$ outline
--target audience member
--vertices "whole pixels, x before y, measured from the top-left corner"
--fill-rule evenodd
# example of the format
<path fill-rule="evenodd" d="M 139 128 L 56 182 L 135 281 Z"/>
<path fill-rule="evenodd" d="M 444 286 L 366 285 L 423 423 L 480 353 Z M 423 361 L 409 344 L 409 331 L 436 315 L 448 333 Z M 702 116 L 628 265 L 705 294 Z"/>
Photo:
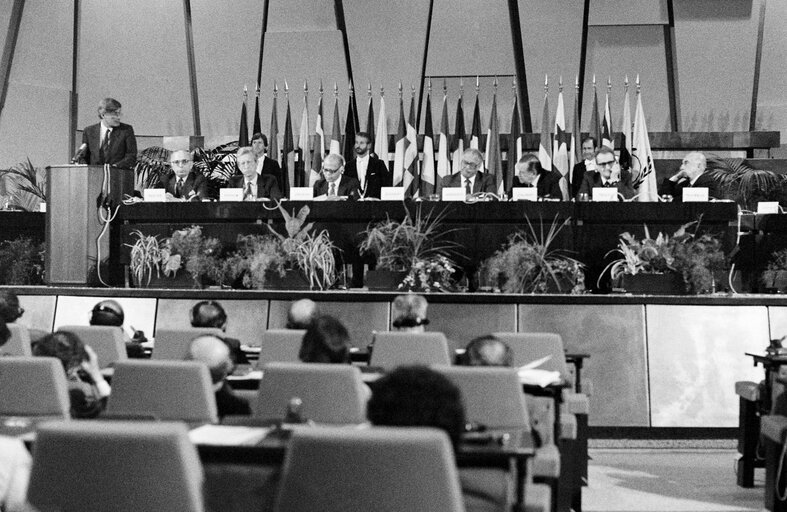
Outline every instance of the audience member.
<path fill-rule="evenodd" d="M 237 164 L 242 174 L 231 177 L 226 188 L 243 188 L 243 201 L 254 201 L 258 199 L 266 198 L 275 201 L 282 199 L 282 193 L 276 178 L 268 174 L 257 174 L 257 158 L 250 147 L 241 147 L 237 152 Z"/>
<path fill-rule="evenodd" d="M 304 335 L 299 353 L 299 358 L 302 362 L 313 363 L 337 363 L 350 364 L 350 341 L 349 334 L 345 326 L 337 319 L 329 315 L 321 315 L 316 317 Z"/>
<path fill-rule="evenodd" d="M 560 187 L 560 180 L 563 178 L 559 172 L 552 170 L 546 171 L 541 165 L 537 155 L 529 153 L 522 156 L 515 165 L 516 173 L 512 184 L 512 188 L 526 187 L 535 187 L 537 190 L 537 196 L 546 198 L 557 199 L 563 199 L 563 194 Z"/>
<path fill-rule="evenodd" d="M 708 173 L 706 172 L 707 162 L 705 155 L 701 152 L 691 152 L 686 155 L 682 161 L 679 172 L 663 181 L 659 190 L 660 195 L 672 195 L 676 201 L 682 201 L 683 189 L 688 188 L 698 188 L 703 187 L 708 188 L 708 197 L 718 199 L 722 197 L 718 182 Z"/>
<path fill-rule="evenodd" d="M 193 160 L 190 152 L 183 150 L 175 150 L 170 155 L 169 162 L 172 170 L 164 176 L 160 176 L 158 188 L 165 188 L 167 199 L 192 200 L 204 200 L 209 198 L 208 182 L 205 176 L 201 173 L 193 170 Z"/>
<path fill-rule="evenodd" d="M 380 199 L 381 195 L 381 187 L 386 186 L 390 186 L 390 177 L 387 169 L 385 165 L 381 160 L 371 153 L 372 141 L 368 132 L 357 132 L 355 136 L 355 142 L 354 149 L 356 158 L 346 163 L 345 175 L 359 180 L 361 193 L 364 197 Z"/>
<path fill-rule="evenodd" d="M 97 326 L 115 326 L 121 328 L 126 348 L 128 358 L 146 358 L 144 348 L 141 343 L 146 342 L 147 339 L 142 331 L 135 330 L 133 338 L 130 339 L 123 328 L 125 316 L 122 306 L 116 300 L 104 300 L 96 304 L 91 311 L 90 325 Z"/>
<path fill-rule="evenodd" d="M 18 297 L 13 291 L 6 289 L 0 289 L 0 319 L 7 324 L 16 323 L 18 319 L 22 317 L 25 311 L 21 306 Z M 28 328 L 31 341 L 35 341 L 46 336 L 49 332 L 40 329 Z"/>
<path fill-rule="evenodd" d="M 11 333 L 6 323 L 3 319 L 0 319 L 0 348 L 11 338 Z"/>
<path fill-rule="evenodd" d="M 193 327 L 200 327 L 219 328 L 225 333 L 228 321 L 227 315 L 223 307 L 216 301 L 208 300 L 210 301 L 201 301 L 194 305 L 191 311 L 190 322 Z M 246 355 L 241 348 L 241 342 L 237 339 L 225 336 L 220 337 L 228 347 L 234 364 L 248 364 L 249 362 Z"/>
<path fill-rule="evenodd" d="M 288 309 L 286 329 L 308 329 L 315 317 L 319 316 L 319 310 L 317 304 L 310 299 L 301 299 L 293 302 Z"/>
<path fill-rule="evenodd" d="M 230 415 L 251 415 L 250 403 L 245 399 L 236 395 L 225 378 L 234 371 L 234 365 L 230 356 L 230 350 L 221 338 L 211 335 L 204 335 L 196 338 L 190 343 L 187 359 L 202 362 L 208 366 L 215 393 L 217 409 L 219 417 Z"/>
<path fill-rule="evenodd" d="M 474 339 L 467 345 L 463 359 L 464 364 L 468 366 L 488 366 L 513 367 L 513 350 L 504 342 L 491 334 L 478 337 Z"/>
<path fill-rule="evenodd" d="M 71 409 L 71 416 L 75 418 L 96 418 L 104 409 L 111 389 L 101 373 L 95 352 L 76 335 L 66 331 L 58 331 L 44 337 L 33 345 L 33 356 L 57 357 L 61 362 L 68 380 Z"/>
<path fill-rule="evenodd" d="M 572 170 L 571 180 L 571 189 L 570 191 L 571 197 L 577 197 L 586 172 L 596 172 L 595 155 L 597 143 L 595 137 L 589 136 L 582 139 L 581 146 L 583 161 L 576 164 Z"/>
<path fill-rule="evenodd" d="M 410 293 L 405 295 L 400 295 L 395 298 L 392 307 L 392 325 L 394 330 L 410 332 L 425 332 L 425 326 L 429 324 L 427 316 L 427 308 L 428 304 L 425 298 L 420 295 Z"/>
<path fill-rule="evenodd" d="M 314 197 L 324 196 L 329 200 L 334 200 L 345 198 L 352 200 L 358 199 L 361 186 L 357 178 L 344 175 L 345 163 L 344 158 L 340 155 L 331 153 L 325 157 L 321 173 L 322 177 L 313 185 L 313 193 Z"/>
<path fill-rule="evenodd" d="M 618 195 L 625 199 L 633 198 L 635 194 L 632 184 L 632 177 L 630 171 L 618 167 L 614 151 L 606 146 L 602 146 L 595 152 L 595 159 L 597 172 L 586 172 L 579 190 L 579 194 L 587 194 L 592 200 L 593 188 L 606 188 L 613 187 L 617 189 Z"/>
<path fill-rule="evenodd" d="M 32 463 L 30 454 L 20 439 L 0 435 L 0 510 L 11 512 L 31 511 L 35 509 L 27 503 L 26 498 L 28 484 Z"/>
<path fill-rule="evenodd" d="M 491 193 L 497 193 L 497 187 L 494 177 L 487 173 L 480 172 L 484 159 L 482 154 L 479 150 L 471 148 L 464 151 L 461 162 L 460 173 L 449 175 L 442 178 L 442 188 L 455 187 L 463 187 L 467 195 L 480 192 Z"/>

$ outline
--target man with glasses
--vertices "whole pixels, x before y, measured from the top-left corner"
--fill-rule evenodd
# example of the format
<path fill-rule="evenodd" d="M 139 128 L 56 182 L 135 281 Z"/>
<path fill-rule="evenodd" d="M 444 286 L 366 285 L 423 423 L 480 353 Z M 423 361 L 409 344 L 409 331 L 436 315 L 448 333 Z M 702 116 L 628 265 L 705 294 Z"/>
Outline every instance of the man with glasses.
<path fill-rule="evenodd" d="M 587 172 L 579 189 L 579 195 L 586 194 L 592 200 L 593 188 L 607 188 L 612 187 L 616 188 L 619 198 L 628 199 L 634 197 L 635 193 L 631 183 L 632 181 L 631 174 L 628 170 L 622 169 L 617 165 L 617 161 L 613 150 L 603 145 L 596 151 L 595 156 L 596 172 Z"/>
<path fill-rule="evenodd" d="M 99 104 L 98 111 L 99 123 L 86 127 L 83 132 L 83 141 L 73 161 L 95 165 L 109 164 L 119 168 L 128 169 L 133 169 L 136 162 L 137 150 L 135 135 L 132 126 L 119 122 L 122 115 L 121 104 L 113 98 L 104 98 Z"/>
<path fill-rule="evenodd" d="M 242 174 L 234 176 L 228 182 L 227 188 L 242 188 L 244 201 L 255 201 L 258 199 L 266 198 L 275 201 L 281 200 L 282 195 L 275 177 L 269 175 L 257 173 L 257 158 L 251 147 L 241 147 L 237 153 L 237 164 Z"/>
<path fill-rule="evenodd" d="M 466 195 L 482 192 L 489 193 L 497 193 L 497 188 L 494 177 L 480 171 L 484 159 L 482 153 L 476 149 L 472 148 L 464 151 L 462 157 L 460 173 L 442 177 L 442 188 L 455 187 L 461 187 L 465 189 Z"/>
<path fill-rule="evenodd" d="M 193 166 L 193 162 L 190 152 L 183 150 L 176 150 L 171 153 L 169 161 L 172 170 L 165 176 L 160 177 L 159 188 L 165 188 L 167 200 L 203 200 L 208 199 L 208 182 L 204 175 L 192 170 Z"/>
<path fill-rule="evenodd" d="M 327 200 L 338 200 L 344 198 L 355 200 L 359 198 L 360 182 L 356 178 L 343 175 L 345 162 L 343 156 L 336 154 L 329 154 L 324 160 L 321 173 L 322 177 L 313 185 L 313 193 L 314 197 L 325 196 Z"/>

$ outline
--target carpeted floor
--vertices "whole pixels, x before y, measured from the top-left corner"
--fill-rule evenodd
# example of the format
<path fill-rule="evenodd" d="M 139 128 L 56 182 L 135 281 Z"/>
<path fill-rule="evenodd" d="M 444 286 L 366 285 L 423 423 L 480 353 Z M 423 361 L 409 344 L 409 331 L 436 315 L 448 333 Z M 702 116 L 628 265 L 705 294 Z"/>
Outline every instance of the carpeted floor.
<path fill-rule="evenodd" d="M 598 440 L 590 450 L 589 485 L 583 492 L 583 510 L 590 512 L 708 512 L 759 511 L 763 509 L 764 483 L 764 470 L 758 468 L 755 478 L 756 488 L 744 489 L 736 486 L 735 464 L 738 454 L 734 449 L 694 448 L 600 448 Z"/>

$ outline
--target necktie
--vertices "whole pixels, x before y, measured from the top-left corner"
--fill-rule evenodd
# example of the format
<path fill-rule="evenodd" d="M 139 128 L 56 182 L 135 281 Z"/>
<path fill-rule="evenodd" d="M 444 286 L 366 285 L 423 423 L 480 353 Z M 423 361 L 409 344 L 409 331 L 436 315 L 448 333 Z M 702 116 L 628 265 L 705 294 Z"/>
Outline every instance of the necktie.
<path fill-rule="evenodd" d="M 106 161 L 110 141 L 111 129 L 108 129 L 102 142 L 100 149 L 102 160 Z"/>
<path fill-rule="evenodd" d="M 182 197 L 183 179 L 179 178 L 176 185 L 175 192 L 175 197 L 179 197 L 178 198 Z"/>
<path fill-rule="evenodd" d="M 332 196 L 336 196 L 336 187 L 335 183 L 331 183 L 330 185 L 329 194 L 327 195 Z"/>
<path fill-rule="evenodd" d="M 469 178 L 466 178 L 465 181 L 465 190 L 467 195 L 468 195 L 472 194 L 471 183 Z"/>
<path fill-rule="evenodd" d="M 252 199 L 253 197 L 252 184 L 251 182 L 247 182 L 244 193 L 244 200 Z"/>

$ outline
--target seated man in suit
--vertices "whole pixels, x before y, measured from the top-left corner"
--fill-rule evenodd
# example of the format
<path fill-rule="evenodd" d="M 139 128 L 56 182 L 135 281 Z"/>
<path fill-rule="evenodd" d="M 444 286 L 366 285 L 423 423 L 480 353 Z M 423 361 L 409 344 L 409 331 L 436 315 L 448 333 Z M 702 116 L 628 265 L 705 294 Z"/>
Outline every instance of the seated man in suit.
<path fill-rule="evenodd" d="M 208 199 L 208 182 L 204 175 L 198 172 L 192 170 L 193 166 L 193 162 L 190 152 L 183 150 L 176 150 L 171 153 L 169 161 L 172 171 L 165 176 L 160 177 L 158 188 L 164 188 L 166 192 L 166 196 L 168 200 L 201 200 Z"/>
<path fill-rule="evenodd" d="M 620 170 L 613 150 L 605 146 L 603 146 L 596 151 L 595 158 L 597 172 L 586 172 L 578 194 L 587 194 L 592 199 L 593 188 L 616 187 L 619 197 L 627 199 L 634 197 L 635 192 L 632 186 L 632 177 L 629 171 L 624 169 Z M 619 171 L 619 175 L 615 177 L 615 173 Z"/>
<path fill-rule="evenodd" d="M 317 304 L 310 299 L 300 299 L 293 302 L 288 309 L 286 329 L 308 329 L 316 317 L 320 316 Z"/>
<path fill-rule="evenodd" d="M 707 160 L 704 154 L 700 152 L 690 152 L 683 159 L 679 172 L 663 181 L 659 190 L 659 195 L 670 195 L 674 197 L 675 201 L 682 201 L 682 195 L 683 189 L 688 187 L 695 188 L 704 187 L 708 188 L 708 197 L 718 199 L 722 197 L 719 185 L 706 171 Z"/>
<path fill-rule="evenodd" d="M 564 199 L 560 186 L 561 175 L 555 171 L 547 171 L 543 169 L 538 158 L 535 154 L 529 153 L 522 156 L 516 164 L 515 167 L 517 173 L 514 178 L 512 188 L 523 187 L 536 187 L 538 197 L 558 199 Z"/>
<path fill-rule="evenodd" d="M 125 316 L 122 306 L 116 300 L 104 300 L 96 304 L 92 310 L 89 324 L 95 326 L 114 326 L 118 327 L 122 330 L 128 358 L 146 358 L 144 348 L 141 344 L 147 341 L 143 331 L 135 330 L 133 338 L 130 339 L 123 328 Z"/>
<path fill-rule="evenodd" d="M 367 132 L 357 132 L 355 138 L 354 150 L 357 158 L 347 162 L 345 170 L 345 176 L 352 177 L 359 180 L 361 193 L 364 197 L 381 198 L 381 187 L 386 186 L 390 186 L 390 176 L 386 167 L 382 160 L 371 154 L 372 142 L 370 136 Z"/>
<path fill-rule="evenodd" d="M 282 183 L 283 179 L 279 163 L 274 159 L 267 156 L 268 140 L 264 134 L 258 132 L 253 134 L 251 142 L 251 147 L 257 159 L 257 173 L 272 176 L 277 180 L 277 183 Z"/>
<path fill-rule="evenodd" d="M 507 344 L 493 335 L 489 334 L 475 338 L 466 346 L 465 352 L 462 360 L 464 365 L 471 366 L 513 367 L 513 351 Z"/>
<path fill-rule="evenodd" d="M 250 403 L 244 398 L 236 395 L 225 378 L 235 370 L 227 345 L 218 337 L 210 335 L 198 337 L 191 341 L 186 359 L 204 363 L 209 369 L 215 394 L 218 416 L 223 417 L 229 415 L 251 415 Z"/>
<path fill-rule="evenodd" d="M 301 347 L 299 351 L 299 359 L 305 363 L 351 364 L 350 351 L 351 345 L 348 331 L 342 322 L 330 315 L 321 315 L 315 318 L 304 334 Z"/>
<path fill-rule="evenodd" d="M 572 170 L 570 194 L 571 197 L 577 197 L 586 172 L 591 171 L 596 171 L 595 159 L 594 157 L 596 150 L 597 142 L 594 137 L 588 136 L 581 140 L 581 146 L 583 161 L 576 164 Z"/>
<path fill-rule="evenodd" d="M 336 154 L 330 154 L 325 157 L 321 173 L 323 177 L 315 183 L 313 187 L 313 193 L 314 197 L 325 196 L 329 200 L 335 200 L 345 197 L 351 200 L 356 200 L 359 196 L 360 184 L 357 178 L 344 175 L 345 162 L 343 156 Z"/>
<path fill-rule="evenodd" d="M 201 301 L 194 305 L 191 311 L 190 322 L 193 327 L 197 327 L 218 328 L 225 332 L 227 327 L 228 319 L 227 315 L 223 307 L 216 301 L 209 300 L 205 301 Z M 240 341 L 234 338 L 222 336 L 222 339 L 230 350 L 233 362 L 236 364 L 248 364 L 249 362 L 244 352 L 242 351 Z"/>
<path fill-rule="evenodd" d="M 254 153 L 250 147 L 241 147 L 237 153 L 237 164 L 242 174 L 234 176 L 228 181 L 227 188 L 244 188 L 244 201 L 254 201 L 258 199 L 265 198 L 275 201 L 281 200 L 282 196 L 276 178 L 266 174 L 257 174 L 257 159 Z"/>
<path fill-rule="evenodd" d="M 442 177 L 442 187 L 463 187 L 467 195 L 480 192 L 493 193 L 497 193 L 497 187 L 493 176 L 480 172 L 481 167 L 484 159 L 482 153 L 476 149 L 473 148 L 463 151 L 460 167 L 460 173 Z"/>
<path fill-rule="evenodd" d="M 122 115 L 120 102 L 112 98 L 104 98 L 99 104 L 98 111 L 99 123 L 86 127 L 83 132 L 83 141 L 75 157 L 76 162 L 97 165 L 109 164 L 124 169 L 133 169 L 136 162 L 137 150 L 135 135 L 132 126 L 119 122 Z"/>

